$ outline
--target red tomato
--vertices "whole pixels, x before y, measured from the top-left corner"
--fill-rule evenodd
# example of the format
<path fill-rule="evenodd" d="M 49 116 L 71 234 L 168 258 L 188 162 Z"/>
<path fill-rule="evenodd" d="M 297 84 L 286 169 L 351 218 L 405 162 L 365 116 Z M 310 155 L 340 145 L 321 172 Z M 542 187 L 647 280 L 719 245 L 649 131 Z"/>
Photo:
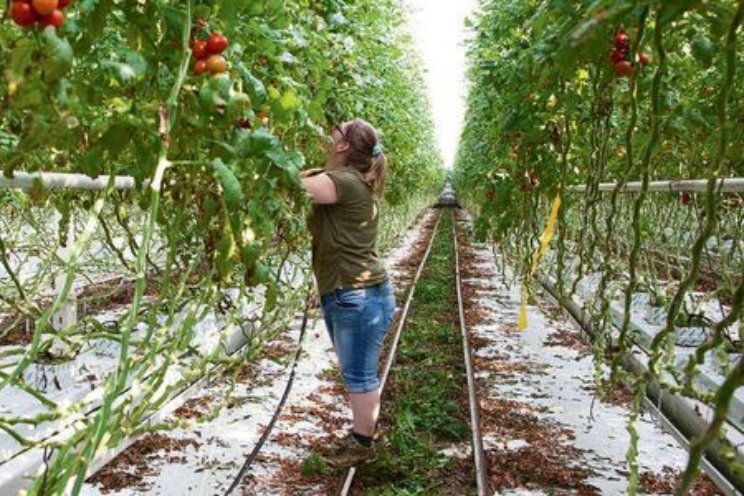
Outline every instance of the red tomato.
<path fill-rule="evenodd" d="M 650 63 L 650 59 L 648 55 L 647 54 L 643 52 L 639 52 L 638 55 L 638 60 L 641 65 L 645 67 L 646 66 Z"/>
<path fill-rule="evenodd" d="M 193 67 L 193 73 L 198 76 L 204 74 L 207 70 L 207 61 L 205 60 L 197 60 Z"/>
<path fill-rule="evenodd" d="M 538 182 L 538 178 L 536 172 L 533 170 L 529 172 L 529 181 L 531 186 L 537 186 Z"/>
<path fill-rule="evenodd" d="M 49 15 L 53 13 L 55 9 L 57 9 L 59 4 L 58 0 L 32 0 L 32 5 L 37 14 L 44 16 Z"/>
<path fill-rule="evenodd" d="M 615 36 L 615 45 L 617 49 L 626 49 L 630 46 L 630 41 L 628 35 L 623 31 L 618 31 Z"/>
<path fill-rule="evenodd" d="M 621 50 L 617 50 L 617 49 L 613 51 L 612 51 L 609 58 L 610 59 L 610 63 L 613 64 L 613 65 L 626 60 L 626 54 Z"/>
<path fill-rule="evenodd" d="M 207 40 L 197 40 L 193 42 L 192 50 L 192 54 L 196 60 L 202 60 L 206 59 L 209 55 L 207 48 Z"/>
<path fill-rule="evenodd" d="M 45 16 L 40 17 L 39 22 L 43 27 L 50 26 L 54 26 L 56 29 L 62 26 L 65 20 L 64 13 L 59 9 L 55 9 L 52 14 Z"/>
<path fill-rule="evenodd" d="M 220 55 L 213 54 L 208 57 L 206 61 L 206 65 L 207 69 L 212 74 L 218 74 L 223 73 L 227 71 L 227 65 L 226 61 L 224 57 Z"/>
<path fill-rule="evenodd" d="M 692 200 L 692 195 L 688 192 L 681 192 L 680 196 L 680 200 L 681 204 L 686 206 L 691 204 Z"/>
<path fill-rule="evenodd" d="M 631 62 L 627 61 L 622 61 L 615 64 L 614 68 L 616 75 L 629 77 L 633 72 L 633 66 Z"/>
<path fill-rule="evenodd" d="M 23 27 L 32 27 L 36 21 L 38 17 L 30 4 L 23 1 L 13 1 L 10 12 L 11 17 L 16 24 Z"/>
<path fill-rule="evenodd" d="M 228 40 L 220 33 L 212 33 L 208 39 L 208 44 L 207 49 L 210 54 L 220 54 L 227 48 L 228 44 Z"/>
<path fill-rule="evenodd" d="M 58 8 L 60 9 L 64 9 L 67 7 L 68 7 L 72 0 L 59 0 L 58 3 Z"/>

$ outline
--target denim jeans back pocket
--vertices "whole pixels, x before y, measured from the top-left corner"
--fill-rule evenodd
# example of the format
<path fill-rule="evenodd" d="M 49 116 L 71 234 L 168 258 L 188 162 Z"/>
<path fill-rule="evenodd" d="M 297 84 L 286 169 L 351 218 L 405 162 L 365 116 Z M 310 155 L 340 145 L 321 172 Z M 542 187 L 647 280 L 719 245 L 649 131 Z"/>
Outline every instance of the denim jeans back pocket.
<path fill-rule="evenodd" d="M 338 308 L 342 309 L 357 310 L 361 311 L 365 307 L 366 299 L 366 290 L 363 288 L 359 289 L 352 289 L 336 290 L 335 295 L 335 303 Z"/>

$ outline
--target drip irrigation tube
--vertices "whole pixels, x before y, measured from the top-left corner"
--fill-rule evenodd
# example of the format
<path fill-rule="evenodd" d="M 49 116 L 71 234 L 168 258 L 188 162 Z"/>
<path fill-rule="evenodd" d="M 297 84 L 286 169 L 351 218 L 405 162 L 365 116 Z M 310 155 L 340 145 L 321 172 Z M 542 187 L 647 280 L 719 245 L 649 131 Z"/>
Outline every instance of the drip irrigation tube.
<path fill-rule="evenodd" d="M 242 480 L 257 457 L 261 449 L 267 440 L 273 429 L 278 419 L 291 391 L 295 378 L 297 365 L 301 354 L 303 341 L 306 333 L 309 314 L 310 298 L 312 287 L 308 291 L 296 352 L 291 365 L 290 374 L 282 396 L 276 409 L 268 425 L 264 430 L 259 440 L 249 455 L 232 483 L 225 493 L 225 496 L 229 495 L 235 490 Z"/>

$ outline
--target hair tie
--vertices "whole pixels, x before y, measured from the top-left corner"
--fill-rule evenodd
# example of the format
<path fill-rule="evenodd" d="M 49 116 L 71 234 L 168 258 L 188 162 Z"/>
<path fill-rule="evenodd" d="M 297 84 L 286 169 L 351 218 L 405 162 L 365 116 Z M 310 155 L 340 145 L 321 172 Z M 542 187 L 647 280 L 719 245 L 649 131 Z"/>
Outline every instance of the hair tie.
<path fill-rule="evenodd" d="M 383 149 L 382 145 L 378 143 L 372 148 L 371 155 L 374 159 L 378 157 L 383 153 Z"/>

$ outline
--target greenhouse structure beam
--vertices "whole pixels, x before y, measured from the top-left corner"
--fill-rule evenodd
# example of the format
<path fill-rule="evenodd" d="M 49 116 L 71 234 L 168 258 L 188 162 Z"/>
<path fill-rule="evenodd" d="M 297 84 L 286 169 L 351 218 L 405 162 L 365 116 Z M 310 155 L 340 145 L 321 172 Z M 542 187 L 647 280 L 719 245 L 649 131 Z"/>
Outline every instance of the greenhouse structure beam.
<path fill-rule="evenodd" d="M 708 179 L 699 179 L 695 180 L 673 180 L 649 181 L 648 188 L 648 192 L 699 192 L 703 193 L 707 191 L 708 183 Z M 723 178 L 717 180 L 716 191 L 720 193 L 739 193 L 744 192 L 744 178 Z M 622 187 L 621 192 L 630 193 L 637 193 L 641 191 L 642 187 L 642 182 L 628 182 Z M 599 183 L 598 190 L 605 192 L 613 191 L 617 186 L 617 182 Z M 567 189 L 572 192 L 584 192 L 588 189 L 586 185 L 576 185 Z"/>
<path fill-rule="evenodd" d="M 70 173 L 35 172 L 31 173 L 16 171 L 11 178 L 0 174 L 0 189 L 15 189 L 28 190 L 34 188 L 37 184 L 49 189 L 70 189 L 93 190 L 102 190 L 107 189 L 111 176 L 102 175 L 95 178 L 82 174 Z M 129 190 L 136 188 L 136 180 L 130 176 L 113 176 L 113 188 L 117 190 Z"/>

